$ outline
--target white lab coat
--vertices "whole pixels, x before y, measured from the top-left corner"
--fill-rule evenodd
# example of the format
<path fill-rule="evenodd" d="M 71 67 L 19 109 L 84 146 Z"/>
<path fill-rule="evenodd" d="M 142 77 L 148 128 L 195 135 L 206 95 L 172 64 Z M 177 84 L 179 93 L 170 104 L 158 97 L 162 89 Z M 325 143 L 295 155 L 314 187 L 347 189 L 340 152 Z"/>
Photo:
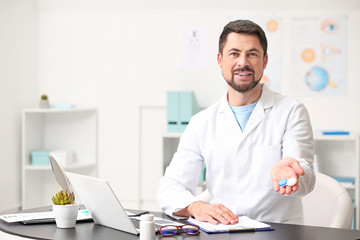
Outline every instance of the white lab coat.
<path fill-rule="evenodd" d="M 211 203 L 221 203 L 238 215 L 246 215 L 256 220 L 276 222 L 302 223 L 303 214 L 301 197 L 313 189 L 315 181 L 315 175 L 311 168 L 314 152 L 312 129 L 307 111 L 303 104 L 291 98 L 282 96 L 274 92 L 263 84 L 262 94 L 243 132 L 241 131 L 227 100 L 227 91 L 217 103 L 195 115 L 191 120 L 180 140 L 179 147 L 159 184 L 158 193 L 158 201 L 161 208 L 169 215 L 184 208 L 198 199 L 194 196 L 203 164 L 207 167 L 206 178 L 208 189 L 213 198 Z M 286 196 L 274 191 L 270 175 L 271 168 L 287 155 L 299 161 L 306 174 L 299 178 L 299 191 Z"/>

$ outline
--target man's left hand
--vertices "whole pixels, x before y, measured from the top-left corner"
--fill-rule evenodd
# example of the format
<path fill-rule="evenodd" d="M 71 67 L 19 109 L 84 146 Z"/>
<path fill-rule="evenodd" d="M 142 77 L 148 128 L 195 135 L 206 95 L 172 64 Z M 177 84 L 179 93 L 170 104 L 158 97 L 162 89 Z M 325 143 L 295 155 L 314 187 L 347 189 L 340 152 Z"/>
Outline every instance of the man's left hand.
<path fill-rule="evenodd" d="M 298 179 L 299 175 L 304 175 L 304 171 L 301 167 L 298 161 L 294 159 L 289 157 L 286 157 L 283 159 L 276 165 L 271 169 L 271 178 L 273 183 L 273 187 L 276 192 L 280 192 L 282 195 L 287 194 L 287 195 L 298 190 Z M 295 185 L 291 186 L 287 186 L 280 187 L 278 183 L 283 178 L 289 179 L 290 178 L 295 178 L 297 181 Z"/>

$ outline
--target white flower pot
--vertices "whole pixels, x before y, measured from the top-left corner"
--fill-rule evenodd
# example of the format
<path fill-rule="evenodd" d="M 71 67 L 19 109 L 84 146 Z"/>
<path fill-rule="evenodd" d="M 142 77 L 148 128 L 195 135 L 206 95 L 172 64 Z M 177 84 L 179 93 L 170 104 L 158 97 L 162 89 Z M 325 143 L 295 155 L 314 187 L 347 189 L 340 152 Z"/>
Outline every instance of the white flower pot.
<path fill-rule="evenodd" d="M 49 101 L 46 99 L 41 99 L 39 103 L 39 107 L 42 109 L 46 109 L 50 107 Z"/>
<path fill-rule="evenodd" d="M 79 206 L 78 204 L 73 204 L 69 205 L 53 205 L 53 209 L 55 217 L 56 224 L 58 228 L 71 228 L 75 227 Z"/>

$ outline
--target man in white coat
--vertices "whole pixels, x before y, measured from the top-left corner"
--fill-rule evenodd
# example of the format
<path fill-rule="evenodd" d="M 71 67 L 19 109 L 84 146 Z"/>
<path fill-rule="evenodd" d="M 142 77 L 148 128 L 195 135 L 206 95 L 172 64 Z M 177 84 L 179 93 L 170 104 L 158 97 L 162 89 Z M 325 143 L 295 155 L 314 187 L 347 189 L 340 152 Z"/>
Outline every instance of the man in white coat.
<path fill-rule="evenodd" d="M 213 223 L 233 224 L 238 222 L 238 216 L 245 215 L 256 220 L 276 222 L 303 223 L 301 197 L 312 191 L 315 181 L 315 175 L 311 168 L 314 152 L 312 129 L 308 113 L 303 104 L 294 99 L 282 96 L 260 83 L 263 73 L 268 61 L 266 35 L 257 24 L 247 20 L 239 20 L 230 23 L 225 26 L 219 40 L 218 64 L 228 85 L 228 89 L 219 101 L 193 117 L 180 140 L 179 147 L 159 184 L 158 193 L 158 203 L 168 215 L 185 217 L 192 216 L 198 220 Z M 206 166 L 206 178 L 207 186 L 212 198 L 210 204 L 199 200 L 194 196 L 203 164 Z M 278 183 L 282 178 L 296 178 L 296 185 L 280 187 Z"/>

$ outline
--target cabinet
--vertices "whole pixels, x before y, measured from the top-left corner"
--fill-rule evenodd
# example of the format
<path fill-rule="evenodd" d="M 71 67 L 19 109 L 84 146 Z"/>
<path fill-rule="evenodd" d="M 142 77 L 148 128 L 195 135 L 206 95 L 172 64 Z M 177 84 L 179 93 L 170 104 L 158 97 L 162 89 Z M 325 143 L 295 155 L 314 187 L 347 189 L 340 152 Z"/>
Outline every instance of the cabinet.
<path fill-rule="evenodd" d="M 167 167 L 170 163 L 172 159 L 174 154 L 177 150 L 182 133 L 183 132 L 165 132 L 167 133 L 163 133 L 163 142 L 162 140 L 163 148 L 163 159 L 162 166 L 163 174 L 164 174 Z M 196 194 L 200 194 L 202 192 L 207 189 L 205 178 L 206 170 L 205 165 L 200 176 L 198 186 L 196 192 Z"/>
<path fill-rule="evenodd" d="M 162 173 L 164 174 L 167 167 L 170 163 L 172 159 L 174 154 L 177 150 L 182 133 L 180 132 L 166 132 L 164 133 L 163 134 L 162 142 L 163 146 L 163 156 L 162 169 Z"/>
<path fill-rule="evenodd" d="M 352 132 L 348 135 L 326 135 L 326 136 L 314 134 L 315 146 L 315 165 L 318 171 L 330 176 L 340 179 L 342 184 L 348 191 L 354 202 L 355 209 L 354 222 L 354 228 L 359 229 L 359 215 L 360 198 L 359 193 L 360 155 L 359 151 L 360 147 L 359 134 L 358 132 Z"/>
<path fill-rule="evenodd" d="M 65 166 L 65 170 L 91 176 L 97 176 L 97 113 L 96 109 L 90 108 L 75 108 L 73 109 L 25 109 L 22 113 L 22 142 L 21 151 L 22 180 L 21 184 L 22 196 L 22 209 L 37 207 L 51 204 L 51 196 L 60 189 L 52 172 L 50 165 L 40 166 L 31 164 L 30 157 L 32 151 L 43 150 L 54 150 L 73 151 L 75 160 L 74 163 Z"/>

